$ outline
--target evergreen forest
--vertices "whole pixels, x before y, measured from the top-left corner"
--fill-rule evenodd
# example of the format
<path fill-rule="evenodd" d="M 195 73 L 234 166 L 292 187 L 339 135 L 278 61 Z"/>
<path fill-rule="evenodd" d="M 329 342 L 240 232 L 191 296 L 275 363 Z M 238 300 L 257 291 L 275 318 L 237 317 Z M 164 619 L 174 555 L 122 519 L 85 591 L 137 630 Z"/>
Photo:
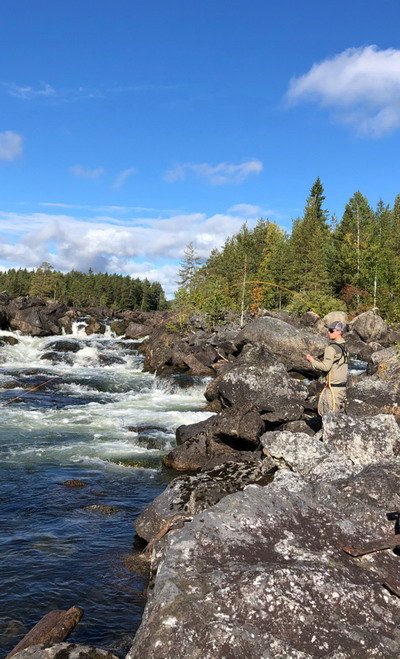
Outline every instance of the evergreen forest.
<path fill-rule="evenodd" d="M 5 272 L 0 272 L 0 290 L 5 291 L 12 297 L 31 295 L 66 304 L 73 307 L 105 307 L 121 310 L 133 310 L 152 311 L 166 308 L 168 304 L 165 299 L 164 291 L 159 283 L 115 274 L 71 271 L 65 274 L 54 270 L 50 263 L 45 262 L 36 271 L 29 271 L 25 269 L 11 269 Z"/>
<path fill-rule="evenodd" d="M 179 273 L 179 287 L 174 304 L 180 310 L 206 312 L 215 320 L 226 310 L 258 312 L 262 309 L 287 311 L 301 313 L 311 309 L 322 316 L 333 310 L 347 311 L 351 317 L 373 307 L 390 321 L 400 321 L 400 195 L 396 196 L 393 208 L 380 201 L 374 210 L 361 192 L 356 192 L 347 203 L 341 219 L 330 217 L 325 205 L 324 188 L 318 177 L 306 201 L 303 216 L 294 220 L 290 236 L 276 222 L 260 219 L 252 230 L 245 224 L 237 234 L 229 238 L 220 250 L 214 249 L 205 263 L 201 263 L 191 243 L 187 246 Z"/>

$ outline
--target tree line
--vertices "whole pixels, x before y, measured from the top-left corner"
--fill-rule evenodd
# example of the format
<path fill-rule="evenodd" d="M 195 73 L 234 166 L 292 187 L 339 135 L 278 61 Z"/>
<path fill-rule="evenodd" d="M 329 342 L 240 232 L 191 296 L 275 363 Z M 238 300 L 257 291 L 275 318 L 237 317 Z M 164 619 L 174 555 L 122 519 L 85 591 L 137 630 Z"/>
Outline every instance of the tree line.
<path fill-rule="evenodd" d="M 177 307 L 203 311 L 216 318 L 227 310 L 283 309 L 300 312 L 312 310 L 322 316 L 332 310 L 343 310 L 353 315 L 374 307 L 390 320 L 400 322 L 400 195 L 396 196 L 393 208 L 381 201 L 374 210 L 364 195 L 358 190 L 346 204 L 342 218 L 330 217 L 326 208 L 323 185 L 318 177 L 306 201 L 303 215 L 294 220 L 291 233 L 287 233 L 276 222 L 260 219 L 252 230 L 245 223 L 239 232 L 227 240 L 221 250 L 214 249 L 205 263 L 200 263 L 192 244 L 188 245 L 179 272 L 179 288 L 174 302 Z"/>
<path fill-rule="evenodd" d="M 0 290 L 5 291 L 12 297 L 23 296 L 37 296 L 44 299 L 57 301 L 73 307 L 107 307 L 120 310 L 135 310 L 152 311 L 166 308 L 167 304 L 163 289 L 159 283 L 115 274 L 100 273 L 72 271 L 65 274 L 55 270 L 49 263 L 45 262 L 33 272 L 26 269 L 10 269 L 4 272 L 0 272 Z"/>

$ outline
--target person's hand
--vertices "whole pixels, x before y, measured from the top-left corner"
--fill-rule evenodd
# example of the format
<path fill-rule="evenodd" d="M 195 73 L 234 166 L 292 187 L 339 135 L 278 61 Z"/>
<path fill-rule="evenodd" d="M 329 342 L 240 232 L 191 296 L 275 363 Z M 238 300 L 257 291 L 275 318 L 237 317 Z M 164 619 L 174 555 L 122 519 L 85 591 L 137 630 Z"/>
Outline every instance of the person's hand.
<path fill-rule="evenodd" d="M 312 355 L 308 354 L 305 357 L 307 361 L 311 362 L 313 358 Z"/>

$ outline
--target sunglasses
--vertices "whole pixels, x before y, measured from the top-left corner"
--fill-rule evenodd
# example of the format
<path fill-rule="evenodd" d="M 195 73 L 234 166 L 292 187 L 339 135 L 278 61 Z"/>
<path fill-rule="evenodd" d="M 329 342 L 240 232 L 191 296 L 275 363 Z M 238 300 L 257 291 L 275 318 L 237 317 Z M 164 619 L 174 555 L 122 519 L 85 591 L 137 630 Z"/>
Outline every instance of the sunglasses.
<path fill-rule="evenodd" d="M 336 329 L 328 329 L 329 334 L 330 333 L 333 333 L 339 330 Z"/>

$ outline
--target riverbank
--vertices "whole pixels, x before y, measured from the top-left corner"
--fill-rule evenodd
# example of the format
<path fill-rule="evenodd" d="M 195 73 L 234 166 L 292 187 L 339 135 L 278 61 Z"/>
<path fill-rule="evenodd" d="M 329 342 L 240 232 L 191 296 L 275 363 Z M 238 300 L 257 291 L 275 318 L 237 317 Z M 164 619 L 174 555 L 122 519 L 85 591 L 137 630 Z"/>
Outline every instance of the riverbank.
<path fill-rule="evenodd" d="M 386 518 L 387 508 L 397 509 L 397 489 L 399 442 L 398 416 L 400 368 L 395 344 L 400 338 L 376 313 L 369 312 L 353 320 L 346 338 L 353 358 L 363 360 L 368 372 L 353 372 L 349 385 L 349 415 L 323 419 L 322 425 L 316 413 L 318 384 L 303 355 L 322 353 L 326 342 L 324 324 L 329 321 L 310 314 L 298 319 L 275 313 L 259 319 L 249 319 L 242 330 L 234 320 L 210 331 L 199 319 L 182 334 L 167 322 L 158 324 L 142 344 L 145 370 L 171 376 L 181 373 L 190 381 L 202 374 L 212 376 L 206 391 L 208 419 L 176 428 L 177 445 L 163 459 L 168 466 L 191 473 L 176 478 L 137 519 L 136 530 L 149 543 L 151 584 L 144 617 L 128 657 L 164 657 L 272 656 L 315 657 L 332 650 L 335 657 L 362 656 L 363 648 L 376 654 L 397 651 L 398 600 L 381 585 L 386 577 L 395 579 L 396 555 L 389 551 L 360 562 L 344 554 L 342 547 L 361 538 L 370 540 L 393 531 L 393 522 Z M 367 615 L 368 601 L 390 622 L 381 625 L 379 616 Z M 331 611 L 334 602 L 350 602 L 343 610 Z M 354 611 L 347 593 L 355 594 L 357 616 Z M 295 615 L 302 626 L 292 623 Z"/>

